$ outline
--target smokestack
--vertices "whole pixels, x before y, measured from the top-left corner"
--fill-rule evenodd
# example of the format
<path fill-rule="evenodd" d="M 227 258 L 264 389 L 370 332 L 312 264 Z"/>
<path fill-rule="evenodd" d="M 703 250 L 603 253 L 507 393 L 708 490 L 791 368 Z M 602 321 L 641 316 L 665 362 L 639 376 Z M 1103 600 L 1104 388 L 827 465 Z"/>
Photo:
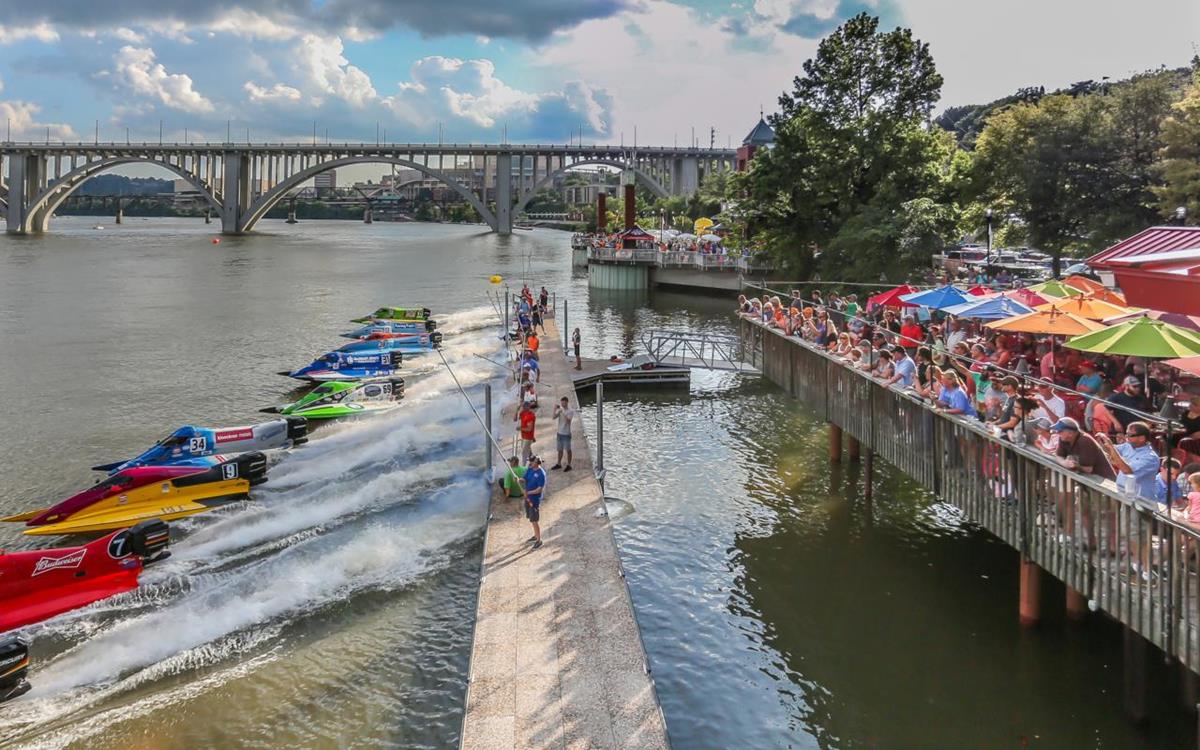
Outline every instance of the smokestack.
<path fill-rule="evenodd" d="M 635 186 L 627 183 L 624 187 L 624 200 L 625 204 L 624 219 L 624 230 L 631 230 L 635 225 L 636 214 L 635 193 Z"/>
<path fill-rule="evenodd" d="M 596 230 L 602 233 L 606 231 L 606 200 L 607 196 L 605 191 L 601 189 L 598 194 L 597 205 L 596 226 Z"/>

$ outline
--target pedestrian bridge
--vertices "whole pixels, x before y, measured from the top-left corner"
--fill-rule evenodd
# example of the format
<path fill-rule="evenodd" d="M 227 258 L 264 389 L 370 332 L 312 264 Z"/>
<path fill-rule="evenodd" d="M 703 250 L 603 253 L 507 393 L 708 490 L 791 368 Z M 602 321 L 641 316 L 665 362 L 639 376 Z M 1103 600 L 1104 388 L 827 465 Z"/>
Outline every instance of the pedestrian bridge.
<path fill-rule="evenodd" d="M 736 372 L 753 375 L 761 374 L 759 369 L 746 361 L 747 357 L 740 336 L 697 333 L 663 330 L 651 330 L 642 336 L 641 342 L 648 355 L 658 366 L 683 367 Z"/>
<path fill-rule="evenodd" d="M 271 208 L 317 174 L 357 164 L 393 165 L 413 169 L 448 186 L 466 200 L 496 233 L 511 234 L 514 216 L 521 213 L 536 193 L 571 168 L 605 166 L 621 170 L 658 196 L 693 194 L 706 174 L 733 169 L 736 151 L 716 148 L 580 145 L 332 143 L 7 143 L 0 144 L 0 201 L 10 234 L 46 232 L 55 210 L 89 178 L 109 170 L 133 164 L 153 164 L 185 181 L 220 217 L 223 234 L 248 233 Z"/>

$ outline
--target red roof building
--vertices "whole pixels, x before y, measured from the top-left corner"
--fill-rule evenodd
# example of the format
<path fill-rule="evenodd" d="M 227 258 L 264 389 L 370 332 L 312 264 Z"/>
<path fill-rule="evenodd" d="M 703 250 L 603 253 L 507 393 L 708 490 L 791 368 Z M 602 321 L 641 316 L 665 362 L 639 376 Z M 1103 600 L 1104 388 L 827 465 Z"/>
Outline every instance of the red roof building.
<path fill-rule="evenodd" d="M 1200 315 L 1200 226 L 1164 226 L 1149 228 L 1089 258 L 1087 264 L 1094 269 L 1112 272 L 1128 303 L 1137 306 L 1189 315 Z"/>

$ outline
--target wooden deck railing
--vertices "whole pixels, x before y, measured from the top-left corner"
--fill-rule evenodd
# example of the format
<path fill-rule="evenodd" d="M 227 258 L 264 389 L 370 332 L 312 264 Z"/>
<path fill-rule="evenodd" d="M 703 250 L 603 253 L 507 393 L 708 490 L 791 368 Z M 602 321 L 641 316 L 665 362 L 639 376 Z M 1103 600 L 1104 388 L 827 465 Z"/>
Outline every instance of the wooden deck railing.
<path fill-rule="evenodd" d="M 826 419 L 962 511 L 966 518 L 991 532 L 1072 588 L 1087 595 L 1098 607 L 1200 674 L 1200 584 L 1194 559 L 1200 551 L 1200 532 L 1160 513 L 1156 504 L 1122 496 L 1115 484 L 1068 470 L 1041 453 L 997 437 L 982 423 L 938 412 L 912 394 L 888 386 L 808 343 L 744 317 L 740 325 L 744 360 L 759 368 L 765 376 Z"/>

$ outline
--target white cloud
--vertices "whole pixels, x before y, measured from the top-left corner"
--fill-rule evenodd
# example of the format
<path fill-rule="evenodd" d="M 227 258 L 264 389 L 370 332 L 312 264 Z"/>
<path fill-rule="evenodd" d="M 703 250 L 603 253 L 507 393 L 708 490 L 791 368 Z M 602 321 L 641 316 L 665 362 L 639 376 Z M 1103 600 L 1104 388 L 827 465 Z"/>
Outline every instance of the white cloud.
<path fill-rule="evenodd" d="M 252 103 L 292 103 L 299 102 L 302 98 L 301 92 L 293 87 L 278 83 L 268 89 L 247 81 L 243 87 Z"/>
<path fill-rule="evenodd" d="M 137 95 L 153 99 L 170 108 L 193 113 L 208 113 L 214 110 L 213 103 L 195 90 L 192 79 L 187 74 L 169 74 L 162 64 L 155 62 L 155 52 L 149 48 L 139 48 L 127 45 L 121 48 L 114 57 L 114 69 L 106 74 L 116 83 L 127 88 Z"/>
<path fill-rule="evenodd" d="M 340 37 L 321 37 L 314 34 L 306 34 L 293 51 L 293 67 L 302 80 L 301 88 L 312 96 L 313 104 L 320 105 L 326 96 L 333 96 L 357 107 L 363 106 L 378 96 L 369 77 L 359 68 L 350 64 L 343 54 L 343 45 Z"/>
<path fill-rule="evenodd" d="M 141 34 L 127 27 L 119 27 L 113 31 L 113 36 L 123 41 L 135 43 L 140 43 L 144 41 L 144 36 Z"/>
<path fill-rule="evenodd" d="M 269 17 L 260 13 L 239 8 L 232 8 L 222 14 L 206 27 L 212 32 L 223 33 L 250 38 L 272 40 L 288 40 L 300 36 L 307 23 L 298 18 L 286 18 L 278 19 Z"/>
<path fill-rule="evenodd" d="M 0 118 L 4 119 L 13 140 L 43 140 L 49 135 L 50 140 L 78 140 L 78 136 L 70 125 L 61 123 L 48 123 L 39 121 L 35 118 L 40 109 L 37 104 L 20 101 L 0 101 Z"/>
<path fill-rule="evenodd" d="M 52 26 L 45 22 L 41 22 L 30 26 L 10 26 L 0 25 L 0 44 L 8 44 L 33 39 L 45 43 L 58 42 L 59 34 Z"/>

